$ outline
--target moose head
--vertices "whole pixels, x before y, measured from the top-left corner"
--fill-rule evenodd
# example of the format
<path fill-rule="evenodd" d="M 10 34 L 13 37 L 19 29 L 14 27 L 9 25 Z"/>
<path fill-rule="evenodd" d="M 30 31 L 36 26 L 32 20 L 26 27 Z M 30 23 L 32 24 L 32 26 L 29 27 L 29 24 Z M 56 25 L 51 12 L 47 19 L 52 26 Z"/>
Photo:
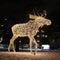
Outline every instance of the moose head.
<path fill-rule="evenodd" d="M 33 15 L 29 14 L 29 18 L 32 19 L 34 19 L 36 23 L 37 22 L 39 25 L 40 26 L 47 25 L 51 25 L 51 20 L 47 19 L 46 18 L 47 14 L 45 10 L 44 9 L 44 13 L 39 16 L 39 13 L 37 17 L 37 15 Z"/>

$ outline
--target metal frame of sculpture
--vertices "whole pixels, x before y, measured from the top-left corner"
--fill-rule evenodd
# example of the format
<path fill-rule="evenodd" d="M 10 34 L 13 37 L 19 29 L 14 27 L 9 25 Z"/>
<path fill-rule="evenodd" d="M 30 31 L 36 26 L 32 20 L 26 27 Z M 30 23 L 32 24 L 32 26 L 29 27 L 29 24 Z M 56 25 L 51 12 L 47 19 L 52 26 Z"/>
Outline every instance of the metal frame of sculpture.
<path fill-rule="evenodd" d="M 30 41 L 30 51 L 32 54 L 32 45 L 34 42 L 35 46 L 35 52 L 36 54 L 38 45 L 34 37 L 37 33 L 39 28 L 39 27 L 43 27 L 44 25 L 48 25 L 46 26 L 51 25 L 51 20 L 45 18 L 47 14 L 46 13 L 45 11 L 44 14 L 45 15 L 44 17 L 42 13 L 40 16 L 34 15 L 29 14 L 29 18 L 32 20 L 30 20 L 26 23 L 19 24 L 15 24 L 14 27 L 13 25 L 11 29 L 13 34 L 12 38 L 10 39 L 10 43 L 8 47 L 8 51 L 10 51 L 11 47 L 15 53 L 14 41 L 19 37 L 25 37 L 25 36 L 29 37 Z"/>

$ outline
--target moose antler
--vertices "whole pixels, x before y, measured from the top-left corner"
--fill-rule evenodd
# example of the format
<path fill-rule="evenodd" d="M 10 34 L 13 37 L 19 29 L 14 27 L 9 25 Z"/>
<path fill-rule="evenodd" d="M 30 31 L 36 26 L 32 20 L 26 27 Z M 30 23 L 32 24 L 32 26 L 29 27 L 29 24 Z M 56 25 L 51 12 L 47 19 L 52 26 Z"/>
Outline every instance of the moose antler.
<path fill-rule="evenodd" d="M 29 17 L 30 19 L 36 19 L 37 17 L 40 16 L 37 11 L 37 15 L 35 13 L 34 9 L 33 10 L 34 15 L 31 14 L 29 14 Z M 35 10 L 36 10 L 36 9 Z M 38 15 L 38 16 L 37 15 Z"/>
<path fill-rule="evenodd" d="M 31 19 L 35 19 L 40 15 L 38 13 L 38 16 L 35 14 L 34 10 L 33 9 L 34 15 L 30 14 L 29 15 L 30 20 Z M 46 10 L 44 10 L 42 14 L 39 16 L 46 17 L 47 15 Z"/>
<path fill-rule="evenodd" d="M 46 9 L 45 11 L 44 9 L 44 14 L 45 16 L 44 17 L 48 16 L 47 15 Z"/>
<path fill-rule="evenodd" d="M 39 17 L 40 15 L 37 9 L 36 8 L 34 9 L 38 12 L 36 12 Z"/>
<path fill-rule="evenodd" d="M 33 8 L 33 12 L 35 16 L 36 14 Z"/>
<path fill-rule="evenodd" d="M 36 19 L 38 16 L 30 14 L 29 13 L 29 18 L 32 19 Z"/>
<path fill-rule="evenodd" d="M 47 15 L 46 9 L 45 11 L 44 9 L 43 14 L 41 14 L 42 17 L 46 17 Z"/>

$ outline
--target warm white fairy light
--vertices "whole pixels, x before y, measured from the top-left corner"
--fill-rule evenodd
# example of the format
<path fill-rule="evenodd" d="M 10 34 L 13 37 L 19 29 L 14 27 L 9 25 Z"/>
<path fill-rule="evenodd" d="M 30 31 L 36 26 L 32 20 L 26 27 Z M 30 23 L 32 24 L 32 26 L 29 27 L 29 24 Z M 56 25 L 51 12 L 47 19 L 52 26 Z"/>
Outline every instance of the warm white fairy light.
<path fill-rule="evenodd" d="M 3 25 L 2 23 L 1 27 L 5 26 Z"/>
<path fill-rule="evenodd" d="M 38 45 L 35 39 L 34 38 L 35 35 L 37 34 L 39 27 L 43 27 L 45 25 L 50 25 L 51 23 L 51 21 L 43 17 L 39 16 L 29 15 L 29 18 L 31 18 L 35 20 L 31 20 L 26 23 L 22 24 L 17 24 L 13 26 L 12 25 L 12 29 L 11 27 L 13 35 L 10 41 L 9 48 L 8 46 L 8 51 L 10 51 L 11 46 L 15 52 L 14 42 L 17 37 L 21 37 L 28 36 L 30 40 L 30 50 L 32 53 L 32 41 L 35 45 L 36 50 L 37 49 L 37 45 Z M 39 36 L 40 35 L 36 36 L 39 37 Z"/>
<path fill-rule="evenodd" d="M 47 36 L 49 35 L 45 35 L 45 38 L 49 37 Z"/>
<path fill-rule="evenodd" d="M 40 35 L 37 35 L 37 37 L 40 37 Z"/>
<path fill-rule="evenodd" d="M 0 43 L 3 41 L 3 37 L 0 37 Z"/>
<path fill-rule="evenodd" d="M 21 43 L 21 41 L 18 42 Z"/>
<path fill-rule="evenodd" d="M 42 33 L 45 33 L 43 32 L 45 31 L 41 30 Z"/>
<path fill-rule="evenodd" d="M 7 18 L 6 18 L 3 20 L 7 20 Z"/>
<path fill-rule="evenodd" d="M 40 36 L 45 37 L 44 33 L 43 35 Z"/>

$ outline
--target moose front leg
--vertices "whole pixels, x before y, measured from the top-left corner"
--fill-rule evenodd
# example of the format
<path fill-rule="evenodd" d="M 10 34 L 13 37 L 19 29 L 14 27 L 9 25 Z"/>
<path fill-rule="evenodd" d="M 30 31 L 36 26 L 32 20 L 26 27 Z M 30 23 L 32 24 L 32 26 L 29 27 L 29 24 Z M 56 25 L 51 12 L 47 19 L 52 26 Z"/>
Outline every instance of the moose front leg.
<path fill-rule="evenodd" d="M 12 50 L 13 48 L 14 53 L 15 51 L 14 42 L 12 45 L 10 42 L 8 49 L 9 53 L 11 48 Z"/>
<path fill-rule="evenodd" d="M 15 51 L 14 42 L 17 37 L 15 36 L 13 36 L 10 41 L 10 43 L 8 47 L 8 51 L 10 51 L 11 47 L 15 53 Z"/>

